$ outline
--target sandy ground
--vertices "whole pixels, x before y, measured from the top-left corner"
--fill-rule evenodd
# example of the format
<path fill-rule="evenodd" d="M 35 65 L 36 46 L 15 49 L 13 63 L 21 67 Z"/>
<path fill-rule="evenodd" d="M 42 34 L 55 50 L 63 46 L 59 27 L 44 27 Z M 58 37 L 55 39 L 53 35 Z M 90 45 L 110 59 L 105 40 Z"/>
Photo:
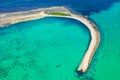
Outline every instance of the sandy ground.
<path fill-rule="evenodd" d="M 81 15 L 77 15 L 73 13 L 72 13 L 66 8 L 62 6 L 63 7 L 57 7 L 43 8 L 32 10 L 21 12 L 20 12 L 4 13 L 0 14 L 0 27 L 6 27 L 6 25 L 14 24 L 19 22 L 31 20 L 36 19 L 47 17 L 60 17 L 71 18 L 77 20 L 81 22 L 89 29 L 91 36 L 91 38 L 90 45 L 89 45 L 87 50 L 83 58 L 82 62 L 80 62 L 80 64 L 77 70 L 79 71 L 86 72 L 91 62 L 93 56 L 95 52 L 99 45 L 100 41 L 100 34 L 98 30 L 96 25 L 90 20 L 86 17 Z M 64 13 L 62 12 L 69 14 L 71 14 L 71 16 L 64 16 L 48 15 L 43 12 L 60 12 Z"/>
<path fill-rule="evenodd" d="M 67 12 L 68 14 L 69 10 L 62 6 L 63 7 L 57 7 L 43 8 L 32 10 L 30 10 L 22 12 L 18 12 L 4 13 L 0 14 L 0 27 L 5 27 L 5 25 L 14 24 L 19 22 L 31 20 L 36 19 L 42 18 L 46 16 L 47 15 L 43 13 L 47 11 L 48 12 L 57 12 L 55 11 L 59 12 L 63 12 L 66 13 Z"/>

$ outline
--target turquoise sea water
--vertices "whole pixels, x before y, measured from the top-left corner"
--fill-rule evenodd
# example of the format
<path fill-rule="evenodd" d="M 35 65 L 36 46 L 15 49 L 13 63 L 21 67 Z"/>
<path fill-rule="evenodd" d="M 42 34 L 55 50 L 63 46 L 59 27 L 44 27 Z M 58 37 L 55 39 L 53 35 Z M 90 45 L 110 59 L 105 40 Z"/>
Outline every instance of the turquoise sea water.
<path fill-rule="evenodd" d="M 90 37 L 88 29 L 79 22 L 75 20 L 72 19 L 48 17 L 49 18 L 44 18 L 39 20 L 35 20 L 31 21 L 23 22 L 17 24 L 11 25 L 6 28 L 1 28 L 0 31 L 0 80 L 79 80 L 79 79 L 75 74 L 75 70 L 78 66 L 90 41 Z"/>
<path fill-rule="evenodd" d="M 90 6 L 93 4 L 90 0 L 84 7 L 78 7 L 83 5 L 79 4 L 77 0 L 78 6 L 72 5 L 75 7 L 74 10 L 78 10 L 77 12 L 81 13 L 83 10 L 83 14 L 88 13 L 88 14 L 92 12 L 93 13 L 88 16 L 98 25 L 99 30 L 101 34 L 101 42 L 99 47 L 92 61 L 92 63 L 88 71 L 88 72 L 81 76 L 81 77 L 85 77 L 84 79 L 78 78 L 75 74 L 75 70 L 80 62 L 88 45 L 90 40 L 90 36 L 88 30 L 82 25 L 78 22 L 74 20 L 59 18 L 46 18 L 38 20 L 24 22 L 12 25 L 6 28 L 1 28 L 0 31 L 0 80 L 120 80 L 120 33 L 119 35 L 120 29 L 120 2 L 113 2 L 115 3 L 109 2 L 112 1 L 113 0 L 108 1 L 108 2 L 104 3 L 105 0 L 103 0 L 103 2 L 99 0 L 100 2 L 105 4 L 105 6 L 104 7 L 99 5 L 95 6 L 96 5 Z M 29 4 L 24 3 L 20 5 L 27 7 L 24 5 L 28 4 L 26 6 L 31 8 Z M 7 11 L 7 9 L 3 7 L 0 8 L 1 12 L 3 10 L 2 9 Z M 104 8 L 108 3 L 109 7 L 105 8 Z M 70 4 L 73 4 L 72 0 L 71 0 Z M 16 6 L 15 5 L 14 3 L 12 7 Z M 15 4 L 20 8 L 19 5 Z M 8 4 L 7 8 L 10 6 Z M 101 11 L 101 7 L 103 8 Z M 35 4 L 32 5 L 36 6 Z M 90 5 L 87 4 L 89 3 Z M 96 8 L 95 10 L 93 9 Z"/>
<path fill-rule="evenodd" d="M 98 61 L 96 65 L 96 73 L 95 71 L 93 78 L 94 76 L 94 80 L 120 80 L 120 3 L 115 3 L 107 10 L 101 11 L 100 13 L 96 13 L 90 16 L 97 24 L 101 33 L 101 42 L 100 47 L 97 51 L 97 54 L 99 54 Z"/>

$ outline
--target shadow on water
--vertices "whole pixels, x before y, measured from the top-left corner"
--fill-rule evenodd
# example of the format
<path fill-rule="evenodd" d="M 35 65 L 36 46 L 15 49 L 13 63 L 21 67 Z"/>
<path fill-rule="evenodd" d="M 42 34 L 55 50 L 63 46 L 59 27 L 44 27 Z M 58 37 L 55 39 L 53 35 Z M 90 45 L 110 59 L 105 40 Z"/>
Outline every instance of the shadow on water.
<path fill-rule="evenodd" d="M 15 0 L 17 1 L 9 0 L 0 0 L 0 13 L 9 12 L 22 11 L 34 9 L 45 7 L 56 6 L 67 6 L 71 8 L 76 12 L 78 13 L 82 13 L 84 15 L 89 15 L 93 13 L 98 13 L 102 10 L 105 10 L 112 6 L 113 3 L 115 2 L 119 2 L 120 0 L 90 0 L 92 1 L 86 0 Z"/>

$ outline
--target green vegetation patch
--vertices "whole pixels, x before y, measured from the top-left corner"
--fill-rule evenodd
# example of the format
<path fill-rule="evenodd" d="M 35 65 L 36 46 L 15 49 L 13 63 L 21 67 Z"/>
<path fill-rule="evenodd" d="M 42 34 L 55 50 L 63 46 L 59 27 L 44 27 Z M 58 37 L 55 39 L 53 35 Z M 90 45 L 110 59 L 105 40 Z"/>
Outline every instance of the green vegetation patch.
<path fill-rule="evenodd" d="M 47 12 L 49 13 L 45 12 L 49 15 L 55 15 L 66 16 L 72 16 L 70 14 L 59 12 Z"/>

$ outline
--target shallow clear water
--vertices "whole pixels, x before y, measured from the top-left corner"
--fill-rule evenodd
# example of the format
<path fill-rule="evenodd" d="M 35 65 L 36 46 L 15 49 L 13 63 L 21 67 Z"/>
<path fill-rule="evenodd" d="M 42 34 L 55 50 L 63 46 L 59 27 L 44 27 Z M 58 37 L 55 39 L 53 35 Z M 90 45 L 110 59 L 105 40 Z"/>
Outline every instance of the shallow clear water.
<path fill-rule="evenodd" d="M 79 22 L 75 20 L 71 19 L 61 18 L 47 17 L 49 18 L 42 18 L 44 19 L 30 21 L 18 23 L 19 24 L 10 25 L 9 27 L 0 29 L 0 80 L 79 80 L 79 79 L 75 74 L 75 70 L 78 66 L 80 62 L 89 43 L 90 37 L 88 29 Z"/>
<path fill-rule="evenodd" d="M 45 18 L 40 20 L 34 21 L 25 22 L 9 26 L 8 28 L 0 29 L 0 80 L 35 80 L 82 80 L 84 79 L 78 78 L 76 77 L 74 71 L 81 60 L 84 53 L 88 45 L 90 38 L 88 30 L 85 29 L 80 23 L 73 20 L 53 18 Z M 85 79 L 92 80 L 120 80 L 120 33 L 119 35 L 120 29 L 120 0 L 91 0 L 93 1 L 85 0 L 67 0 L 69 1 L 64 0 L 60 1 L 52 0 L 51 1 L 47 0 L 28 0 L 24 1 L 20 0 L 17 2 L 11 0 L 7 1 L 0 0 L 1 5 L 0 6 L 0 13 L 5 12 L 21 11 L 31 9 L 42 7 L 58 5 L 63 5 L 68 6 L 73 9 L 73 11 L 84 14 L 89 15 L 90 18 L 97 24 L 101 34 L 101 41 L 100 46 L 97 51 L 92 61 L 92 63 L 87 73 L 80 77 L 85 77 L 84 80 L 87 80 Z"/>
<path fill-rule="evenodd" d="M 100 47 L 97 51 L 97 52 L 99 55 L 98 59 L 97 59 L 98 61 L 96 65 L 96 73 L 95 71 L 93 78 L 94 76 L 94 80 L 120 80 L 120 3 L 114 3 L 112 7 L 107 10 L 101 11 L 100 13 L 96 13 L 90 16 L 98 25 L 101 35 L 101 42 Z"/>

